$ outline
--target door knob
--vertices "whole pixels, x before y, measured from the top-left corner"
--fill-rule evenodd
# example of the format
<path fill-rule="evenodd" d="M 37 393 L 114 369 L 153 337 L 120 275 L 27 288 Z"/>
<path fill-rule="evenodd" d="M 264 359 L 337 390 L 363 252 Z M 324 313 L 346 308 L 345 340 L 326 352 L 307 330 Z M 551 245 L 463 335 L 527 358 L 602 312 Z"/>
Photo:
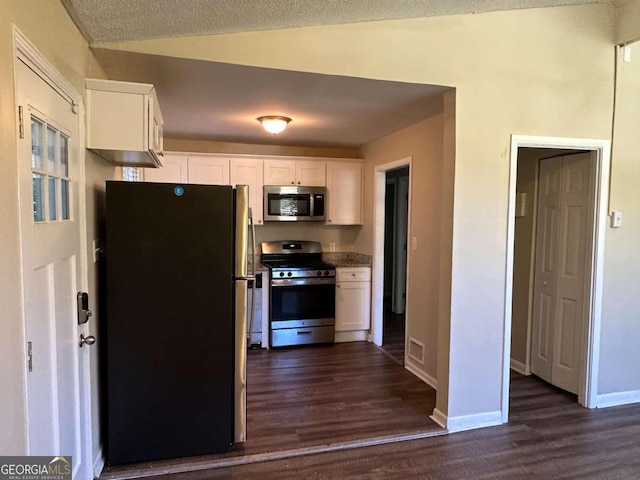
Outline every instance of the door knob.
<path fill-rule="evenodd" d="M 90 346 L 96 343 L 96 339 L 95 337 L 90 335 L 90 336 L 85 337 L 83 333 L 82 335 L 81 333 L 80 338 L 79 346 L 82 347 L 86 344 L 86 345 Z"/>

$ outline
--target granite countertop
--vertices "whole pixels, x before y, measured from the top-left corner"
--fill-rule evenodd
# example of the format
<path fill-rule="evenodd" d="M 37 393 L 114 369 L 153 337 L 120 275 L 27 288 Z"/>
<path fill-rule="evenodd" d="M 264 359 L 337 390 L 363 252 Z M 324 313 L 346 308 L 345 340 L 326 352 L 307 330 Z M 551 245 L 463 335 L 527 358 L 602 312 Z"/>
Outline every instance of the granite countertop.
<path fill-rule="evenodd" d="M 337 267 L 372 267 L 372 257 L 373 256 L 354 252 L 325 252 L 322 256 L 323 261 L 334 264 Z"/>
<path fill-rule="evenodd" d="M 372 257 L 373 256 L 354 252 L 326 252 L 322 254 L 322 260 L 328 263 L 332 263 L 337 267 L 372 267 Z M 258 255 L 257 260 L 259 263 L 256 264 L 256 272 L 264 272 L 269 269 L 260 262 L 260 258 Z M 251 255 L 249 255 L 249 264 L 252 260 Z"/>

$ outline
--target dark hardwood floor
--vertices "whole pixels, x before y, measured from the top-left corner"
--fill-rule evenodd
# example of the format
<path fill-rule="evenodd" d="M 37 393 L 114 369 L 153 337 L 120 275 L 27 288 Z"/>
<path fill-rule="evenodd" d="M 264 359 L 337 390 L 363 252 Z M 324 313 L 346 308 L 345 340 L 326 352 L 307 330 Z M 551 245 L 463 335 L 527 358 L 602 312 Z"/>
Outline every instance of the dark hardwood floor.
<path fill-rule="evenodd" d="M 383 342 L 382 349 L 401 365 L 404 365 L 405 349 L 405 314 L 393 314 L 390 308 L 386 307 L 384 309 L 383 326 Z"/>
<path fill-rule="evenodd" d="M 640 405 L 633 405 L 595 410 L 588 410 L 578 405 L 575 397 L 552 387 L 533 377 L 525 377 L 513 374 L 511 389 L 511 421 L 506 425 L 417 440 L 291 458 L 268 462 L 172 475 L 171 480 L 228 479 L 430 479 L 446 480 L 473 479 L 578 479 L 627 480 L 640 478 Z"/>
<path fill-rule="evenodd" d="M 280 452 L 305 453 L 312 451 L 328 451 L 350 446 L 383 442 L 390 436 L 402 435 L 408 437 L 441 434 L 445 432 L 429 418 L 435 406 L 435 391 L 371 344 L 364 341 L 323 346 L 272 350 L 249 350 L 247 365 L 247 443 L 229 453 L 110 467 L 103 472 L 101 479 L 131 478 L 161 471 L 169 472 L 181 470 L 185 464 L 196 465 L 200 468 L 222 464 L 234 464 L 277 457 Z"/>

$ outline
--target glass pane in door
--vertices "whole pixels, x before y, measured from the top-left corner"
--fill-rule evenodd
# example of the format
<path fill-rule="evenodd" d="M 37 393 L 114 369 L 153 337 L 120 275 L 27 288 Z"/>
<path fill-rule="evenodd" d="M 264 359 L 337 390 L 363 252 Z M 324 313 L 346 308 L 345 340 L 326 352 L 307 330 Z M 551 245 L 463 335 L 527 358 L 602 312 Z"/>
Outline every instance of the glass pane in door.
<path fill-rule="evenodd" d="M 32 168 L 37 169 L 43 169 L 43 157 L 42 159 L 43 151 L 43 123 L 36 118 L 31 116 L 31 139 L 32 161 Z"/>
<path fill-rule="evenodd" d="M 56 173 L 56 143 L 57 131 L 49 126 L 47 126 L 47 169 L 49 172 Z"/>
<path fill-rule="evenodd" d="M 68 176 L 68 137 L 61 134 L 59 138 L 60 144 L 60 172 L 62 176 Z"/>
<path fill-rule="evenodd" d="M 33 209 L 34 221 L 39 222 L 44 221 L 44 176 L 40 174 L 35 174 L 35 172 L 32 176 L 33 194 Z"/>
<path fill-rule="evenodd" d="M 69 180 L 61 180 L 61 219 L 66 220 L 70 219 L 69 206 Z"/>
<path fill-rule="evenodd" d="M 49 206 L 48 204 L 49 210 L 49 220 L 56 220 L 57 216 L 56 187 L 57 185 L 56 178 L 52 177 L 48 177 L 48 188 Z"/>

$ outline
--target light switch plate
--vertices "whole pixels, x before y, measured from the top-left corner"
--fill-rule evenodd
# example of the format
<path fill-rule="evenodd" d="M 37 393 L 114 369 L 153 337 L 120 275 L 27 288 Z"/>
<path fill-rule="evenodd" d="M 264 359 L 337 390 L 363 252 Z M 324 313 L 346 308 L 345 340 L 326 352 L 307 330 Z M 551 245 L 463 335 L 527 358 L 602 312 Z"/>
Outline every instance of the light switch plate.
<path fill-rule="evenodd" d="M 612 211 L 611 214 L 611 227 L 614 228 L 618 228 L 622 226 L 622 212 L 616 211 Z"/>

